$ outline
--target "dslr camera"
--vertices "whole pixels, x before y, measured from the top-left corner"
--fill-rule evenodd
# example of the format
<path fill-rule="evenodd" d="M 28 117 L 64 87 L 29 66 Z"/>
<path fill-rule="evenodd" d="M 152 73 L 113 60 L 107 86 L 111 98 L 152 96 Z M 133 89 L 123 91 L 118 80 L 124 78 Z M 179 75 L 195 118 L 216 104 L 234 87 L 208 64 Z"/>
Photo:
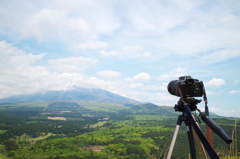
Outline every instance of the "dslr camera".
<path fill-rule="evenodd" d="M 194 79 L 190 76 L 183 76 L 179 77 L 179 80 L 174 80 L 170 82 L 169 81 L 168 88 L 168 92 L 173 95 L 180 97 L 180 91 L 182 92 L 183 98 L 192 97 L 202 97 L 204 89 L 204 87 L 203 82 L 198 80 L 199 79 Z"/>
<path fill-rule="evenodd" d="M 178 102 L 178 104 L 176 104 L 174 108 L 176 112 L 177 111 L 183 112 L 184 110 L 184 102 L 188 103 L 190 110 L 193 111 L 197 109 L 197 107 L 196 105 L 202 101 L 194 98 L 195 97 L 201 97 L 204 95 L 204 99 L 206 99 L 205 91 L 203 82 L 198 80 L 199 79 L 194 79 L 190 76 L 182 76 L 178 78 L 180 79 L 178 80 L 174 80 L 168 83 L 168 92 L 173 95 L 180 97 L 181 97 Z"/>

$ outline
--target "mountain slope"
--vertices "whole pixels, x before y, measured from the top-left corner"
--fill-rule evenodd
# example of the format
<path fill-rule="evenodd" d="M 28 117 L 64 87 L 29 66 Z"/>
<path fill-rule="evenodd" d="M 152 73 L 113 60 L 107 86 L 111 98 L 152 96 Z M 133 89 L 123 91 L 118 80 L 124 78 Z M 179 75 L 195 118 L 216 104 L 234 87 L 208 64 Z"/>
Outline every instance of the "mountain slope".
<path fill-rule="evenodd" d="M 78 87 L 73 89 L 64 91 L 48 91 L 44 93 L 37 93 L 33 94 L 23 95 L 14 96 L 3 99 L 0 100 L 1 103 L 6 102 L 23 102 L 52 101 L 83 101 L 90 102 L 88 101 L 101 102 L 119 104 L 137 104 L 141 103 L 135 100 L 124 97 L 110 92 L 106 90 L 89 88 L 84 88 Z"/>
<path fill-rule="evenodd" d="M 168 115 L 173 116 L 171 115 L 176 116 L 176 114 L 174 113 L 172 113 L 164 109 L 160 106 L 154 105 L 156 104 L 148 103 L 143 103 L 145 104 L 136 105 L 132 107 L 127 111 L 129 111 L 135 114 L 139 114 L 143 115 L 141 114 L 148 115 L 160 115 L 167 116 L 165 115 L 170 116 Z"/>

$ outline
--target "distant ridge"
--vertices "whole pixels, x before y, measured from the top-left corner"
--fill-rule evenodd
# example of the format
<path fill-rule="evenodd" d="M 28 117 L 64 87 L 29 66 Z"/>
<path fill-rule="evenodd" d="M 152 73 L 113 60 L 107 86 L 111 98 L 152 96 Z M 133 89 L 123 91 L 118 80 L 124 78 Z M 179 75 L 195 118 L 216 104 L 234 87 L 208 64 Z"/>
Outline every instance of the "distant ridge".
<path fill-rule="evenodd" d="M 142 104 L 136 105 L 132 107 L 127 111 L 131 111 L 132 113 L 142 115 L 142 114 L 147 115 L 156 115 L 171 116 L 176 116 L 177 114 L 171 112 L 165 109 L 161 106 L 156 105 L 152 103 L 146 103 Z"/>
<path fill-rule="evenodd" d="M 2 99 L 0 99 L 0 103 L 24 102 L 30 102 L 49 101 L 76 101 L 95 102 L 119 104 L 140 104 L 141 102 L 121 96 L 122 95 L 115 94 L 109 91 L 101 89 L 90 88 L 74 87 L 74 88 L 67 90 L 48 91 L 44 93 L 25 94 L 21 95 L 14 96 Z"/>

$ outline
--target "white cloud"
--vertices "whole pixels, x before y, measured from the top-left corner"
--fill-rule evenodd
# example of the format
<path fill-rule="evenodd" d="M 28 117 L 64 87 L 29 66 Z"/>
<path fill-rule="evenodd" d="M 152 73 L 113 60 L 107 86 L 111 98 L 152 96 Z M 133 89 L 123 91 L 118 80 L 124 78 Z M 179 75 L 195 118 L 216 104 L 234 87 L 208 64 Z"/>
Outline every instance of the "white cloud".
<path fill-rule="evenodd" d="M 143 89 L 141 89 L 142 84 L 139 84 L 140 87 L 128 87 L 124 86 L 121 90 L 119 87 L 115 93 L 117 93 L 127 97 L 130 98 L 141 101 L 142 102 L 151 102 L 157 104 L 162 105 L 166 103 L 170 103 L 175 101 L 175 98 L 172 96 L 168 94 L 157 92 L 150 92 L 146 91 Z M 174 103 L 170 104 L 173 105 Z"/>
<path fill-rule="evenodd" d="M 58 87 L 54 89 L 62 90 L 66 88 L 67 87 L 71 87 L 72 85 L 89 88 L 99 88 L 109 90 L 115 90 L 119 83 L 111 81 L 107 81 L 100 79 L 96 77 L 90 77 L 80 73 L 63 73 L 58 75 L 61 82 L 59 83 L 59 87 Z"/>
<path fill-rule="evenodd" d="M 64 23 L 62 23 L 61 19 L 63 19 L 64 15 L 63 13 L 57 10 L 52 10 L 45 8 L 42 9 L 42 10 L 34 15 L 29 16 L 23 20 L 25 20 L 25 22 L 24 26 L 20 26 L 21 30 L 20 29 L 20 33 L 24 39 L 25 38 L 33 37 L 41 41 L 49 40 L 49 39 L 53 38 L 53 36 L 57 35 L 59 29 L 60 28 L 55 26 L 63 26 Z"/>
<path fill-rule="evenodd" d="M 98 60 L 94 58 L 76 57 L 68 57 L 70 58 L 66 58 L 52 59 L 48 61 L 50 65 L 51 68 L 59 72 L 63 72 L 61 73 L 68 72 L 80 72 L 84 71 L 88 68 L 93 67 L 98 63 Z"/>
<path fill-rule="evenodd" d="M 132 26 L 132 30 L 137 32 L 148 31 L 160 32 L 161 33 L 165 32 L 174 27 L 181 24 L 184 20 L 183 16 L 181 11 L 185 11 L 174 7 L 171 4 L 171 9 L 167 9 L 165 2 L 152 1 L 150 4 L 148 1 L 129 1 L 124 4 L 126 5 L 125 14 L 127 15 L 130 25 L 131 28 Z M 171 11 L 173 10 L 178 13 L 177 16 Z"/>
<path fill-rule="evenodd" d="M 239 27 L 240 23 L 240 17 L 232 14 L 231 14 L 221 17 L 219 21 L 224 25 L 230 27 L 237 29 Z"/>
<path fill-rule="evenodd" d="M 235 80 L 234 83 L 234 85 L 240 84 L 240 80 Z"/>
<path fill-rule="evenodd" d="M 26 93 L 32 93 L 37 92 L 43 90 L 49 89 L 50 85 L 49 84 L 51 78 L 55 76 L 54 72 L 51 74 L 45 67 L 41 66 L 32 66 L 35 62 L 43 58 L 44 54 L 37 55 L 29 54 L 12 46 L 12 45 L 7 43 L 1 40 L 0 45 L 0 70 L 1 74 L 0 83 L 0 89 L 5 91 L 4 92 L 0 94 L 0 98 L 6 97 L 8 96 Z M 53 84 L 52 82 L 51 85 Z"/>
<path fill-rule="evenodd" d="M 219 107 L 213 106 L 208 106 L 209 110 L 210 113 L 214 113 L 221 116 L 230 117 L 239 117 L 240 115 L 240 111 L 235 109 L 224 109 Z M 205 107 L 202 105 L 198 106 L 198 107 L 201 111 L 205 111 Z"/>
<path fill-rule="evenodd" d="M 167 89 L 168 88 L 164 86 L 154 85 L 145 85 L 143 89 L 146 90 L 151 90 L 162 91 L 166 91 Z"/>
<path fill-rule="evenodd" d="M 214 95 L 218 93 L 214 93 L 216 92 L 206 90 L 206 95 Z"/>
<path fill-rule="evenodd" d="M 122 52 L 126 54 L 129 53 L 142 51 L 143 49 L 143 47 L 136 45 L 135 46 L 125 47 L 122 49 Z"/>
<path fill-rule="evenodd" d="M 215 63 L 225 61 L 227 60 L 236 58 L 240 56 L 238 49 L 224 49 L 222 50 L 218 50 L 210 53 L 199 58 L 202 62 L 203 61 L 211 63 Z"/>
<path fill-rule="evenodd" d="M 171 101 L 175 99 L 174 97 L 168 94 L 162 93 L 155 93 L 153 94 L 151 96 L 151 94 L 148 96 L 150 100 L 151 98 L 152 101 L 156 101 L 156 103 L 161 104 L 165 103 L 167 101 Z"/>
<path fill-rule="evenodd" d="M 162 50 L 166 50 L 166 54 L 171 55 L 191 56 L 194 57 L 193 55 L 199 55 L 196 60 L 212 63 L 220 62 L 235 58 L 240 56 L 238 52 L 239 48 L 238 42 L 240 39 L 240 32 L 238 28 L 240 27 L 240 16 L 232 15 L 231 6 L 225 7 L 227 6 L 216 7 L 210 6 L 208 7 L 213 7 L 204 12 L 200 9 L 202 5 L 197 5 L 192 8 L 190 6 L 190 12 L 184 11 L 183 6 L 177 7 L 174 14 L 177 18 L 184 17 L 178 24 L 175 24 L 171 31 L 165 31 L 161 38 L 157 42 Z M 225 8 L 223 13 L 222 8 Z M 171 8 L 176 5 L 175 3 Z"/>
<path fill-rule="evenodd" d="M 212 106 L 210 107 L 209 108 L 210 112 L 216 113 L 216 114 L 228 117 L 232 116 L 230 117 L 239 117 L 239 111 L 237 111 L 233 109 L 226 109 L 228 110 L 217 107 Z"/>
<path fill-rule="evenodd" d="M 72 48 L 77 49 L 81 49 L 85 50 L 90 49 L 94 50 L 95 49 L 107 49 L 108 47 L 108 43 L 100 41 L 90 41 L 88 42 L 76 44 L 73 46 L 72 47 Z"/>
<path fill-rule="evenodd" d="M 109 57 L 115 57 L 123 59 L 134 58 L 148 58 L 152 56 L 152 53 L 148 51 L 144 51 L 144 48 L 141 46 L 137 45 L 133 45 L 133 46 L 124 47 L 119 50 L 114 50 L 108 51 L 102 50 L 99 52 L 102 56 Z"/>
<path fill-rule="evenodd" d="M 149 74 L 145 73 L 140 73 L 132 78 L 134 79 L 132 80 L 137 81 L 147 81 L 151 79 L 151 76 Z"/>
<path fill-rule="evenodd" d="M 240 90 L 232 90 L 227 93 L 232 94 L 240 93 Z"/>
<path fill-rule="evenodd" d="M 206 83 L 205 86 L 207 88 L 216 88 L 220 87 L 220 86 L 225 84 L 225 80 L 223 79 L 222 79 L 218 78 L 220 79 L 214 78 L 213 79 Z"/>
<path fill-rule="evenodd" d="M 97 75 L 100 77 L 108 79 L 115 79 L 120 77 L 121 75 L 121 73 L 116 71 L 112 71 L 106 70 L 105 71 L 101 71 L 97 72 Z"/>
<path fill-rule="evenodd" d="M 118 51 L 107 51 L 101 50 L 99 53 L 103 56 L 116 56 L 120 55 L 120 52 Z"/>
<path fill-rule="evenodd" d="M 177 79 L 181 76 L 183 76 L 188 75 L 184 72 L 186 72 L 186 69 L 184 68 L 179 67 L 175 69 L 167 74 L 161 75 L 159 76 L 159 80 L 168 80 L 166 79 L 179 80 Z"/>
<path fill-rule="evenodd" d="M 11 15 L 16 15 L 12 17 L 8 17 L 8 20 L 3 21 L 7 22 L 0 26 L 0 32 L 2 28 L 10 34 L 17 35 L 19 39 L 26 39 L 33 38 L 41 42 L 57 41 L 64 44 L 70 44 L 77 41 L 88 40 L 93 40 L 97 39 L 101 35 L 111 35 L 113 31 L 114 31 L 120 27 L 119 21 L 115 18 L 114 10 L 112 10 L 111 5 L 108 1 L 104 2 L 93 2 L 73 1 L 69 2 L 59 1 L 46 2 L 41 3 L 28 1 L 27 3 L 22 3 L 27 5 L 7 3 L 1 6 L 9 9 L 4 9 L 4 15 L 8 16 Z M 18 8 L 11 10 L 15 5 L 19 6 Z M 24 13 L 18 12 L 20 10 L 25 12 Z M 5 17 L 0 17 L 0 18 L 5 19 Z M 31 7 L 27 9 L 25 7 Z M 31 10 L 29 11 L 25 11 L 26 10 Z"/>
<path fill-rule="evenodd" d="M 142 82 L 149 81 L 151 78 L 152 77 L 148 74 L 143 72 L 141 73 L 140 73 L 135 76 L 131 78 L 127 78 L 124 80 L 129 81 L 137 81 Z"/>
<path fill-rule="evenodd" d="M 207 7 L 214 7 L 202 12 L 202 5 L 206 5 L 207 1 L 197 2 L 174 1 L 171 5 L 165 2 L 137 2 L 129 2 L 126 11 L 131 22 L 132 32 L 136 31 L 135 35 L 142 37 L 138 34 L 149 35 L 158 35 L 159 38 L 156 40 L 155 44 L 159 45 L 160 50 L 164 50 L 164 54 L 167 56 L 172 54 L 176 55 L 187 56 L 200 55 L 200 59 L 211 62 L 218 62 L 237 57 L 240 55 L 235 53 L 239 48 L 238 42 L 240 33 L 238 28 L 240 27 L 239 18 L 240 17 L 229 15 L 232 11 L 228 7 L 223 14 L 221 7 L 209 6 Z M 229 30 L 229 26 L 222 26 L 227 23 L 233 24 L 231 26 L 235 27 Z M 225 52 L 219 52 L 219 48 L 228 48 Z M 218 50 L 216 54 L 213 52 L 209 53 L 209 50 L 214 51 Z M 235 39 L 234 42 L 230 39 Z M 228 50 L 230 46 L 231 50 Z M 212 54 L 214 56 L 208 56 Z M 224 54 L 230 54 L 227 56 Z"/>
<path fill-rule="evenodd" d="M 138 82 L 134 82 L 129 84 L 127 83 L 125 83 L 123 84 L 132 89 L 135 89 L 145 91 L 165 91 L 168 89 L 164 86 L 154 85 L 146 85 L 142 83 Z"/>
<path fill-rule="evenodd" d="M 141 89 L 145 86 L 144 85 L 143 83 L 131 83 L 127 86 L 129 86 L 129 88 L 134 89 Z"/>
<path fill-rule="evenodd" d="M 14 65 L 20 67 L 24 65 L 29 65 L 33 63 L 38 60 L 42 59 L 45 55 L 45 54 L 34 55 L 30 53 L 28 55 L 27 53 L 12 46 L 12 44 L 7 43 L 4 41 L 0 41 L 0 48 L 1 52 L 0 65 L 2 65 L 2 68 L 5 67 Z"/>

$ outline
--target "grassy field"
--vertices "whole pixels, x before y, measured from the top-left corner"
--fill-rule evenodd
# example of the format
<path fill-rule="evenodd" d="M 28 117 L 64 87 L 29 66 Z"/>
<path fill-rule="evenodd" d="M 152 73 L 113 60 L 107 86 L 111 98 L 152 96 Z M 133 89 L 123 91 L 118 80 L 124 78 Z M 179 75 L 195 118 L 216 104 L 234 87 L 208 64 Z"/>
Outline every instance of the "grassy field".
<path fill-rule="evenodd" d="M 104 125 L 104 124 L 108 122 L 109 121 L 102 121 L 100 122 L 99 122 L 90 126 L 92 128 L 100 127 Z"/>
<path fill-rule="evenodd" d="M 38 141 L 43 140 L 47 138 L 49 138 L 47 137 L 54 135 L 51 133 L 47 133 L 49 134 L 41 136 L 34 138 L 32 138 L 27 135 L 24 135 L 20 136 L 20 138 L 16 140 L 17 142 L 26 141 L 30 143 L 31 144 L 32 144 Z"/>
<path fill-rule="evenodd" d="M 11 159 L 4 154 L 0 153 L 0 159 Z"/>
<path fill-rule="evenodd" d="M 126 107 L 120 104 L 101 103 L 93 102 L 77 102 L 79 105 L 87 109 L 90 109 L 96 111 L 114 112 L 118 111 L 116 110 L 128 109 L 128 107 Z M 25 102 L 23 103 L 14 103 L 0 104 L 0 110 L 5 110 L 7 108 L 18 108 L 23 106 L 34 107 L 43 107 L 43 109 L 47 107 L 51 102 Z"/>
<path fill-rule="evenodd" d="M 116 112 L 116 110 L 128 109 L 128 108 L 122 105 L 105 103 L 89 102 L 78 102 L 79 105 L 87 109 L 90 109 L 96 111 L 114 112 Z"/>
<path fill-rule="evenodd" d="M 0 130 L 0 134 L 2 134 L 8 130 Z"/>
<path fill-rule="evenodd" d="M 0 110 L 5 110 L 6 108 L 10 109 L 8 108 L 16 108 L 24 106 L 33 107 L 43 107 L 43 108 L 48 106 L 50 102 L 25 102 L 23 103 L 12 103 L 0 104 Z"/>
<path fill-rule="evenodd" d="M 174 118 L 172 117 L 167 116 L 163 117 L 165 116 L 153 115 L 135 115 L 133 116 L 135 120 L 161 120 L 170 118 Z"/>

